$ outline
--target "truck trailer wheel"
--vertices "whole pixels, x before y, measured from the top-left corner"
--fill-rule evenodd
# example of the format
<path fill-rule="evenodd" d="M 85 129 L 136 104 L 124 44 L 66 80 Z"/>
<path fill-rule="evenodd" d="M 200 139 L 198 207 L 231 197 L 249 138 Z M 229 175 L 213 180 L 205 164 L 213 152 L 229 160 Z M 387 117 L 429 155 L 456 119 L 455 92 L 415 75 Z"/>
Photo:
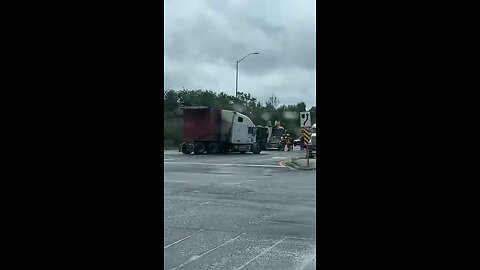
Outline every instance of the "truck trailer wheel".
<path fill-rule="evenodd" d="M 209 144 L 208 145 L 206 150 L 207 152 L 207 154 L 215 154 L 219 152 L 219 145 L 216 143 L 211 143 Z"/>
<path fill-rule="evenodd" d="M 194 152 L 197 156 L 198 155 L 204 154 L 205 150 L 205 144 L 203 143 L 195 143 L 194 148 Z"/>
<path fill-rule="evenodd" d="M 189 143 L 183 143 L 181 147 L 182 153 L 185 154 L 191 154 L 193 151 L 193 145 Z"/>

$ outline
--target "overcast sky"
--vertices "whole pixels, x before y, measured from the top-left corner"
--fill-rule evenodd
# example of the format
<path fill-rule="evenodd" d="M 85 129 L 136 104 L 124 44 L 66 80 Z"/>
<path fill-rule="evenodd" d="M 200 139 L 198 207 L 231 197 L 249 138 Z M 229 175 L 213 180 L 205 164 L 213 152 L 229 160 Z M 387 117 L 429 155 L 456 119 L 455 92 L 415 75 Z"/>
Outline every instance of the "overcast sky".
<path fill-rule="evenodd" d="M 302 101 L 306 103 L 308 109 L 315 104 L 316 76 L 316 0 L 165 0 L 164 17 L 164 89 L 206 89 L 235 95 L 236 61 L 252 52 L 259 52 L 259 55 L 250 55 L 239 64 L 238 91 L 248 92 L 263 102 L 274 93 L 282 103 L 295 104 Z"/>

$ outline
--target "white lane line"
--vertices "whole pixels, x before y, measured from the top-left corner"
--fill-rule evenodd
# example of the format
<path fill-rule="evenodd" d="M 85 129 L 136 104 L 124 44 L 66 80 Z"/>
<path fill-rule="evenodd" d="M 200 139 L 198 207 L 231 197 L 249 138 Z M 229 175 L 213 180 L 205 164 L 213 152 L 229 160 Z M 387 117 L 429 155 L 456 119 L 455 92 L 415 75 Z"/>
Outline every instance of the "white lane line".
<path fill-rule="evenodd" d="M 285 238 L 282 239 L 267 249 L 262 252 L 258 255 L 244 264 L 240 267 L 235 270 L 239 270 L 243 268 L 250 263 L 256 259 L 270 250 L 285 240 Z"/>
<path fill-rule="evenodd" d="M 279 164 L 282 165 L 282 166 L 287 168 L 291 170 L 297 170 L 289 166 L 286 166 L 285 163 L 287 161 L 280 161 Z"/>
<path fill-rule="evenodd" d="M 168 161 L 163 163 L 175 164 L 173 163 L 179 164 L 194 165 L 198 165 L 217 166 L 228 166 L 247 167 L 259 167 L 278 168 L 284 168 L 287 166 L 275 165 L 271 165 L 251 164 L 223 164 L 205 163 L 185 162 L 172 161 Z"/>
<path fill-rule="evenodd" d="M 190 259 L 176 267 L 171 270 L 175 270 L 181 267 L 182 267 L 187 264 L 198 259 L 211 252 L 227 244 L 237 239 L 241 236 L 247 233 L 243 233 L 233 238 L 222 244 L 205 252 L 202 254 L 197 256 L 195 255 L 190 258 Z"/>
<path fill-rule="evenodd" d="M 311 241 L 315 241 L 316 243 L 316 239 L 314 238 L 307 238 L 299 237 L 295 237 L 289 236 L 291 237 L 287 237 L 290 239 L 301 240 Z"/>
<path fill-rule="evenodd" d="M 220 184 L 231 185 L 238 185 L 242 183 L 238 182 L 235 182 L 233 183 L 222 183 Z"/>
<path fill-rule="evenodd" d="M 266 223 L 280 224 L 287 225 L 294 225 L 301 226 L 316 227 L 316 225 L 305 224 L 295 223 L 287 222 L 271 221 L 263 221 Z"/>
<path fill-rule="evenodd" d="M 166 180 L 163 182 L 170 183 L 190 183 L 191 181 L 176 180 Z"/>
<path fill-rule="evenodd" d="M 164 247 L 164 249 L 165 249 L 176 244 L 189 238 L 205 230 L 203 229 L 202 229 L 198 231 L 181 239 L 170 244 Z"/>

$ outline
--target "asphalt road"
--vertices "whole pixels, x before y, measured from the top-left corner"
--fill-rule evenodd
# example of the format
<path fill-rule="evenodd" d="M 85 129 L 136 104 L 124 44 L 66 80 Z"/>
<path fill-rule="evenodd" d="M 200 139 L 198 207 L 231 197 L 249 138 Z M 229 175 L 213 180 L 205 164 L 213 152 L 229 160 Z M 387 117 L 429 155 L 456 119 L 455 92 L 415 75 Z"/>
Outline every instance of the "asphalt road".
<path fill-rule="evenodd" d="M 184 155 L 174 150 L 165 150 L 164 155 L 164 269 L 316 269 L 316 188 L 315 171 L 296 170 L 279 165 L 280 161 L 288 159 L 293 156 L 301 156 L 305 153 L 301 151 L 280 152 L 276 151 L 261 152 L 259 155 L 234 153 L 222 155 Z"/>

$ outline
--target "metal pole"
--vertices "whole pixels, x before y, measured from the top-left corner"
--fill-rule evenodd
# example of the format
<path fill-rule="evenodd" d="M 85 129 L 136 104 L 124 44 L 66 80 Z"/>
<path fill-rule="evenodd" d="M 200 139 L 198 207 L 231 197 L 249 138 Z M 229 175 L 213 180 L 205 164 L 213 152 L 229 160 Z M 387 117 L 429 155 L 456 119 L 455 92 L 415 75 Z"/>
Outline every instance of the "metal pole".
<path fill-rule="evenodd" d="M 236 99 L 238 96 L 238 67 L 239 61 L 237 61 L 236 64 L 236 97 L 235 95 Z"/>
<path fill-rule="evenodd" d="M 309 167 L 309 150 L 308 145 L 307 143 L 306 151 L 307 163 L 307 167 Z"/>
<path fill-rule="evenodd" d="M 250 55 L 255 54 L 260 54 L 257 52 L 252 52 L 254 53 L 250 53 L 245 56 L 241 59 L 237 61 L 236 62 L 237 66 L 236 64 L 236 96 L 235 96 L 237 99 L 238 95 L 238 66 L 239 62 L 240 62 Z"/>

